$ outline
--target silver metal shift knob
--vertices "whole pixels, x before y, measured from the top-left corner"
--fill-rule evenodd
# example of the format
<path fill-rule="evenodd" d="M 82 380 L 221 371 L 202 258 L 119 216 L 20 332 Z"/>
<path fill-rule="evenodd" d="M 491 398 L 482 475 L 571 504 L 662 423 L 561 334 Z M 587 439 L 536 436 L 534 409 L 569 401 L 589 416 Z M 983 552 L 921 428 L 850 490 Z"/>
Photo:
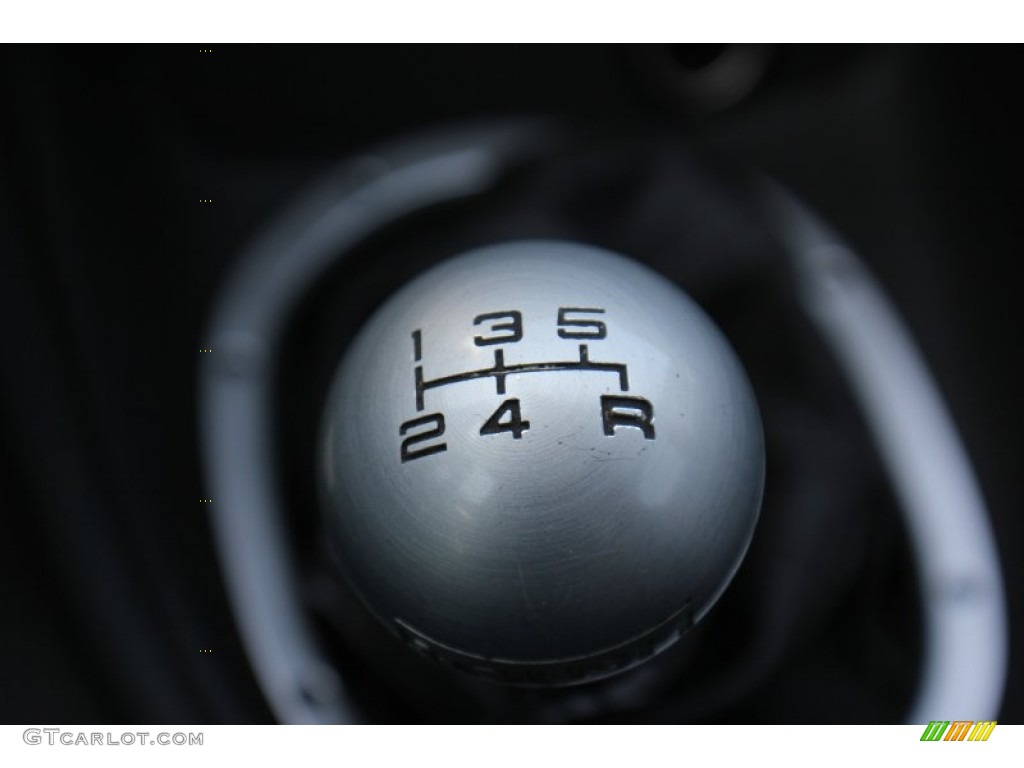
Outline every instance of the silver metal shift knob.
<path fill-rule="evenodd" d="M 529 241 L 490 246 L 440 264 L 407 285 L 378 310 L 350 346 L 330 391 L 323 422 L 319 471 L 327 520 L 344 571 L 371 611 L 420 651 L 465 671 L 515 684 L 560 685 L 600 678 L 638 663 L 665 648 L 709 610 L 737 570 L 752 536 L 762 497 L 764 454 L 760 417 L 747 378 L 726 340 L 697 305 L 674 285 L 638 263 L 596 248 L 564 242 Z"/>

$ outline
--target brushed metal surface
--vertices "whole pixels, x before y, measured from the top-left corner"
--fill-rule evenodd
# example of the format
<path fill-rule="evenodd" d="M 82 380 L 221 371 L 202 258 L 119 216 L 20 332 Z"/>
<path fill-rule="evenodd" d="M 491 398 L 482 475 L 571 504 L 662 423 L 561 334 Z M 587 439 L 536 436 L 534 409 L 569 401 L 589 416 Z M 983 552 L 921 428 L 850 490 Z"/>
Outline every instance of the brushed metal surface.
<path fill-rule="evenodd" d="M 566 242 L 524 241 L 490 246 L 444 262 L 407 285 L 380 308 L 350 345 L 330 389 L 323 419 L 318 471 L 326 518 L 343 570 L 375 615 L 420 650 L 474 673 L 513 683 L 565 684 L 601 677 L 639 662 L 670 644 L 711 607 L 737 570 L 752 536 L 763 491 L 764 447 L 759 413 L 745 373 L 722 334 L 694 302 L 666 279 L 632 260 L 589 246 Z"/>

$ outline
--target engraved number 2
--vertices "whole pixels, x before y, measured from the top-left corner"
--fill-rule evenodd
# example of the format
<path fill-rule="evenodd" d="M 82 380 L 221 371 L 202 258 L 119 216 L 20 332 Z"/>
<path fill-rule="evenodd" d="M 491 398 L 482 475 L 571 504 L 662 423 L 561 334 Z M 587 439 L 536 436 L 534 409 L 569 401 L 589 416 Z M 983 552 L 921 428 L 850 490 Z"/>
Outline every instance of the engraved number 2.
<path fill-rule="evenodd" d="M 400 427 L 400 437 L 415 428 L 433 424 L 432 428 L 415 432 L 404 439 L 401 444 L 400 456 L 403 463 L 411 460 L 446 451 L 447 443 L 439 442 L 414 448 L 417 445 L 440 438 L 445 433 L 445 420 L 443 414 L 437 413 L 423 416 L 404 422 Z"/>

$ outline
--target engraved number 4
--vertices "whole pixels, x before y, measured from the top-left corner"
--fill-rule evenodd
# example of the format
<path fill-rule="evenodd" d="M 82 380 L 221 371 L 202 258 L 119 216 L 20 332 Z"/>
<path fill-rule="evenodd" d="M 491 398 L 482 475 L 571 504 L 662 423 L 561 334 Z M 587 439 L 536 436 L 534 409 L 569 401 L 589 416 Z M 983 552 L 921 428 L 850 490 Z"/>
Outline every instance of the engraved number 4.
<path fill-rule="evenodd" d="M 481 435 L 499 434 L 505 432 L 511 432 L 514 439 L 521 439 L 522 433 L 530 429 L 530 422 L 522 419 L 519 399 L 514 398 L 504 401 L 479 430 Z"/>

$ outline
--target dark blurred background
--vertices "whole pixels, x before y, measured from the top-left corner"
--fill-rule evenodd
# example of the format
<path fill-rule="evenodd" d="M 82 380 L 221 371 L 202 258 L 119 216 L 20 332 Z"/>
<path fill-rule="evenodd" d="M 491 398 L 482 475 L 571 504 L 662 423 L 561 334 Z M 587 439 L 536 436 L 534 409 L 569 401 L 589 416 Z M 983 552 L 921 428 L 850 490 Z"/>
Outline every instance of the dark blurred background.
<path fill-rule="evenodd" d="M 767 172 L 797 192 L 855 246 L 903 313 L 945 393 L 992 511 L 1011 608 L 1010 671 L 1000 722 L 1024 722 L 1022 635 L 1024 528 L 1020 515 L 1019 469 L 1024 450 L 1017 269 L 1024 241 L 1024 165 L 1016 113 L 1024 49 L 1004 46 L 771 46 L 737 50 L 721 46 L 269 46 L 198 44 L 181 46 L 9 45 L 0 48 L 0 595 L 0 722 L 179 723 L 272 721 L 242 652 L 220 577 L 206 511 L 197 500 L 206 496 L 198 455 L 196 382 L 203 327 L 231 262 L 275 214 L 325 172 L 356 150 L 427 127 L 486 117 L 553 114 L 575 124 L 665 136 L 737 167 Z M 823 689 L 807 694 L 814 672 L 795 664 L 816 641 L 808 636 L 760 693 L 715 709 L 652 710 L 629 718 L 753 721 L 896 720 L 907 691 L 886 702 L 852 692 L 847 705 L 815 715 Z M 460 720 L 465 711 L 381 705 L 368 693 L 369 705 L 382 720 Z M 739 74 L 711 76 L 724 57 L 735 57 Z"/>

